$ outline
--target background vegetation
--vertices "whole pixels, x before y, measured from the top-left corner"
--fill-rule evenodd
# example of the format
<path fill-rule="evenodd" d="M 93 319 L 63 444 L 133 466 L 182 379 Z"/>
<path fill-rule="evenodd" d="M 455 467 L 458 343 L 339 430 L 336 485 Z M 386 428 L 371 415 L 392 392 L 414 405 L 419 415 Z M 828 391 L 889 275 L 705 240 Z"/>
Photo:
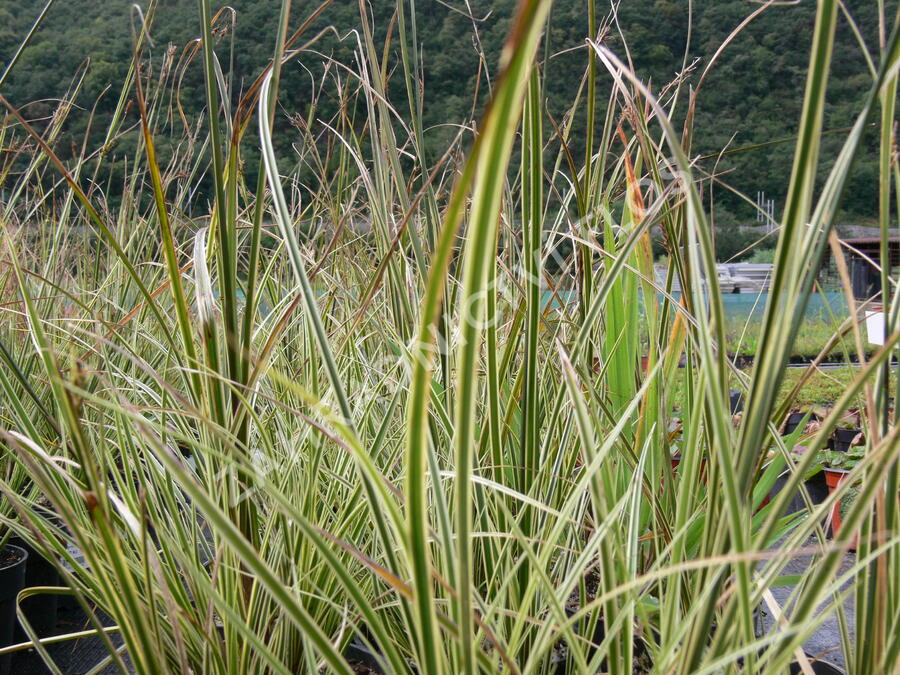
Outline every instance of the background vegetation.
<path fill-rule="evenodd" d="M 707 157 L 697 164 L 700 175 L 716 176 L 717 182 L 706 181 L 699 186 L 706 202 L 715 204 L 713 223 L 725 230 L 718 243 L 720 260 L 728 260 L 758 239 L 762 233 L 737 231 L 737 225 L 756 224 L 752 201 L 759 190 L 776 201 L 776 213 L 783 208 L 792 152 L 805 81 L 805 61 L 813 31 L 815 2 L 775 4 L 738 34 L 705 79 L 703 95 L 693 111 L 694 157 Z M 116 107 L 115 89 L 127 73 L 136 16 L 131 1 L 72 0 L 55 4 L 5 87 L 7 97 L 40 125 L 54 108 L 53 100 L 69 89 L 73 77 L 85 77 L 75 102 L 83 108 L 69 115 L 62 133 L 72 147 L 59 149 L 65 159 L 80 146 L 92 118 L 91 147 L 99 143 Z M 425 153 L 434 160 L 442 155 L 455 135 L 455 125 L 467 123 L 481 114 L 516 3 L 512 0 L 478 0 L 458 5 L 430 0 L 409 6 L 417 10 Z M 657 94 L 680 73 L 685 86 L 695 86 L 720 45 L 757 5 L 746 0 L 695 3 L 690 21 L 687 2 L 668 0 L 631 0 L 618 4 L 617 21 L 604 38 L 611 48 L 623 51 L 637 73 Z M 856 23 L 843 22 L 837 29 L 834 48 L 841 56 L 832 67 L 824 110 L 823 161 L 817 175 L 821 181 L 841 144 L 840 130 L 852 124 L 855 106 L 871 77 L 857 39 L 873 42 L 878 36 L 878 2 L 850 0 L 844 4 Z M 153 41 L 144 52 L 148 67 L 159 69 L 167 57 L 174 57 L 179 69 L 178 115 L 172 112 L 171 126 L 195 125 L 205 105 L 201 70 L 187 65 L 197 18 L 196 6 L 184 0 L 162 0 L 154 22 Z M 547 110 L 560 124 L 570 99 L 581 85 L 582 44 L 588 32 L 587 14 L 581 0 L 561 0 L 555 4 L 543 46 Z M 254 77 L 259 64 L 269 58 L 269 39 L 278 22 L 278 5 L 266 0 L 247 0 L 219 17 L 214 32 L 233 85 L 233 105 Z M 279 160 L 293 162 L 291 148 L 302 136 L 290 123 L 310 117 L 331 118 L 340 100 L 328 91 L 314 101 L 312 87 L 323 67 L 321 59 L 305 58 L 284 68 L 284 85 L 274 141 Z M 852 224 L 872 224 L 877 202 L 877 158 L 873 141 L 867 141 L 850 178 L 841 221 Z M 333 3 L 311 24 L 312 33 L 334 25 L 336 32 L 317 43 L 317 50 L 347 64 L 355 61 L 354 45 L 343 37 L 361 26 L 357 3 L 343 0 Z M 0 0 L 0 62 L 8 60 L 42 4 L 36 0 Z M 119 195 L 126 157 L 135 151 L 138 133 L 133 129 L 105 148 L 114 158 L 104 164 L 109 197 Z M 381 41 L 392 21 L 393 3 L 376 2 L 366 10 L 375 38 Z M 574 155 L 583 154 L 586 134 L 582 119 L 577 119 L 568 139 Z M 604 110 L 611 90 L 608 81 L 596 87 L 597 106 Z M 403 86 L 401 71 L 391 68 L 387 89 L 398 92 Z M 674 106 L 673 123 L 683 124 L 688 105 Z M 165 160 L 174 149 L 161 137 L 158 152 Z M 397 40 L 384 44 L 392 59 L 398 56 Z M 255 173 L 255 155 L 247 150 L 247 172 Z M 313 172 L 301 173 L 304 185 L 315 180 Z M 298 20 L 303 11 L 295 5 L 292 18 Z M 136 121 L 137 111 L 132 107 L 129 120 Z"/>

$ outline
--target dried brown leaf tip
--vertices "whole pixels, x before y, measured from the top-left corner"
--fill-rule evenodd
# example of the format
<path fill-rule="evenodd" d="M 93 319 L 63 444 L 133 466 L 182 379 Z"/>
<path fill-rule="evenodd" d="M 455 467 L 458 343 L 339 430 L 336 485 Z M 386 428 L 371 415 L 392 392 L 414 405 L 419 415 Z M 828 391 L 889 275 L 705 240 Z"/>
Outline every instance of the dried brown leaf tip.
<path fill-rule="evenodd" d="M 93 513 L 99 505 L 96 493 L 92 491 L 88 491 L 84 493 L 84 498 L 85 504 L 90 514 L 93 515 Z"/>

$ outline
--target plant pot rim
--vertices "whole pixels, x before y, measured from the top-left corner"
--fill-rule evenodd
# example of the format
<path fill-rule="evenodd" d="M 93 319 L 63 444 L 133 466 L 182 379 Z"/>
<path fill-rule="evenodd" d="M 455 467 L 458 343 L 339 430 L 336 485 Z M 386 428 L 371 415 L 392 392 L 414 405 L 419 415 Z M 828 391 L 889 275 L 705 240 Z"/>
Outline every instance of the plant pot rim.
<path fill-rule="evenodd" d="M 836 488 L 846 480 L 846 476 L 851 472 L 845 469 L 835 469 L 826 467 L 824 470 L 825 472 L 826 483 L 829 487 L 829 491 Z"/>
<path fill-rule="evenodd" d="M 810 421 L 819 421 L 820 417 L 815 411 L 811 409 L 805 410 L 796 410 L 788 413 L 785 419 L 801 419 L 806 416 L 809 416 Z"/>
<path fill-rule="evenodd" d="M 0 578 L 2 578 L 2 583 L 0 583 L 0 603 L 4 603 L 17 596 L 24 586 L 25 574 L 25 567 L 28 557 L 28 552 L 24 549 L 16 545 L 7 543 L 1 550 L 14 549 L 19 553 L 19 557 L 11 563 L 3 565 L 0 569 Z"/>
<path fill-rule="evenodd" d="M 15 549 L 20 553 L 20 557 L 16 560 L 7 564 L 0 563 L 0 573 L 20 565 L 24 565 L 28 557 L 28 552 L 22 547 L 8 542 L 0 551 L 8 549 Z"/>

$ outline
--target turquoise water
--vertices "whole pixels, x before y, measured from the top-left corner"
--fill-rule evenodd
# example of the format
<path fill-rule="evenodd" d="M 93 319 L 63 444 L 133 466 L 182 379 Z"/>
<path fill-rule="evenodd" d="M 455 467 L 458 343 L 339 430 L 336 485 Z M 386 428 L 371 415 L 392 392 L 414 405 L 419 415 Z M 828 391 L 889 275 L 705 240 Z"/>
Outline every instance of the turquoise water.
<path fill-rule="evenodd" d="M 748 317 L 761 318 L 769 298 L 769 293 L 756 294 L 748 293 L 746 294 L 731 294 L 723 295 L 723 304 L 726 315 L 732 317 Z M 832 313 L 838 317 L 846 316 L 848 309 L 846 301 L 842 293 L 838 292 L 812 293 L 804 316 L 808 319 L 829 319 Z"/>
<path fill-rule="evenodd" d="M 757 294 L 749 293 L 741 294 L 726 294 L 722 296 L 722 300 L 725 313 L 727 317 L 762 318 L 769 297 L 768 293 Z M 831 314 L 841 317 L 846 316 L 848 309 L 846 301 L 842 293 L 838 292 L 812 293 L 805 313 L 806 319 L 829 319 Z M 575 301 L 575 292 L 570 290 L 556 292 L 556 298 L 551 291 L 544 291 L 543 295 L 544 311 L 560 309 L 562 304 L 568 304 Z M 676 292 L 675 297 L 680 297 Z"/>

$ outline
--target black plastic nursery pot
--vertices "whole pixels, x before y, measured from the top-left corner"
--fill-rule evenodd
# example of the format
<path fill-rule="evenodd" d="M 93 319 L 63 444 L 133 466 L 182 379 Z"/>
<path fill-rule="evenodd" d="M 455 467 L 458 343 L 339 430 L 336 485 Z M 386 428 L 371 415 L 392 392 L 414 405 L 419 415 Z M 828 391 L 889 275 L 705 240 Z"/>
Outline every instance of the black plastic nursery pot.
<path fill-rule="evenodd" d="M 354 638 L 346 648 L 343 653 L 344 658 L 349 662 L 356 672 L 368 672 L 380 675 L 384 675 L 386 672 L 382 666 L 384 659 L 359 639 Z"/>
<path fill-rule="evenodd" d="M 8 543 L 0 552 L 0 647 L 4 647 L 14 643 L 14 630 L 17 623 L 16 616 L 16 598 L 18 594 L 25 586 L 26 565 L 29 554 L 23 549 Z M 7 675 L 10 671 L 11 655 L 0 656 L 0 675 Z"/>
<path fill-rule="evenodd" d="M 730 404 L 730 410 L 732 415 L 743 412 L 744 406 L 743 393 L 738 390 L 730 390 L 729 394 Z"/>
<path fill-rule="evenodd" d="M 785 422 L 784 435 L 787 436 L 794 432 L 808 415 L 808 422 L 816 422 L 821 420 L 817 415 L 803 412 L 794 412 L 789 414 Z"/>
<path fill-rule="evenodd" d="M 832 438 L 832 442 L 834 450 L 840 452 L 848 452 L 857 436 L 861 433 L 861 429 L 847 429 L 839 428 L 834 431 Z"/>
<path fill-rule="evenodd" d="M 28 621 L 39 637 L 46 637 L 54 634 L 56 628 L 59 600 L 60 596 L 56 594 L 41 594 L 24 599 L 20 605 Z M 35 551 L 28 543 L 17 537 L 13 537 L 12 543 L 26 551 L 28 555 L 28 561 L 25 574 L 25 587 L 55 587 L 60 585 L 60 576 L 54 564 Z M 16 642 L 24 642 L 30 639 L 17 621 L 15 636 Z"/>
<path fill-rule="evenodd" d="M 807 653 L 812 671 L 817 675 L 845 675 L 844 671 L 832 664 L 824 661 L 816 660 Z M 790 664 L 789 669 L 790 675 L 801 675 L 803 672 L 802 667 L 795 661 Z"/>
<path fill-rule="evenodd" d="M 797 412 L 789 414 L 785 426 L 784 435 L 789 435 L 795 431 L 803 420 L 806 414 Z"/>
<path fill-rule="evenodd" d="M 819 471 L 812 476 L 803 481 L 803 485 L 812 504 L 816 505 L 820 504 L 828 498 L 830 490 L 826 482 L 824 471 Z M 793 493 L 784 515 L 787 515 L 805 511 L 805 503 L 798 490 Z M 789 476 L 785 473 L 778 477 L 770 493 L 774 497 L 783 491 L 789 480 Z M 822 518 L 822 526 L 827 522 L 827 518 Z"/>

